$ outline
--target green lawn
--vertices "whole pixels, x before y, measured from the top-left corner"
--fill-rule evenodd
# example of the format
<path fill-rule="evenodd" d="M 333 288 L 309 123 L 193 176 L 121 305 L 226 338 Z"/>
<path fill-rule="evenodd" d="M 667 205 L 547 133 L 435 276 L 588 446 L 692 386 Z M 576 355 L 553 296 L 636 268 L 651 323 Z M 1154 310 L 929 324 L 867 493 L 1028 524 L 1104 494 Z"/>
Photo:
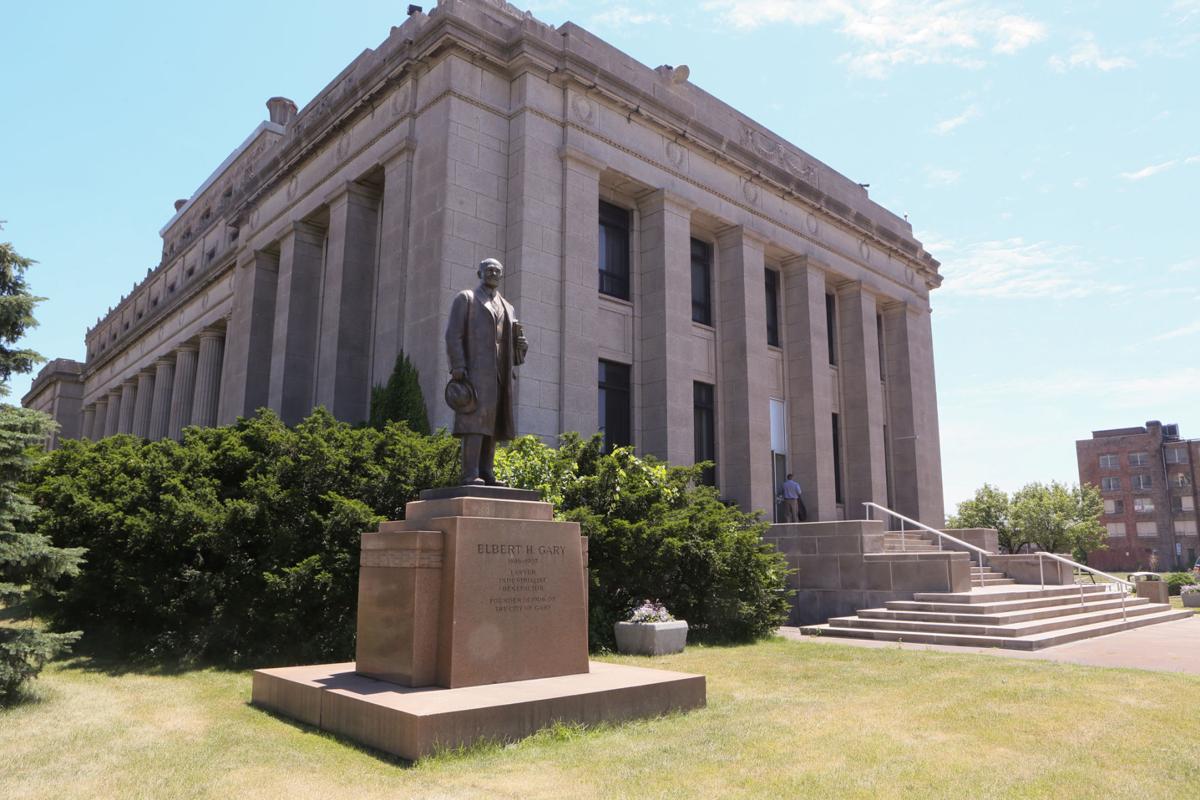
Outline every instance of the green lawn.
<path fill-rule="evenodd" d="M 311 798 L 456 797 L 849 798 L 904 797 L 982 798 L 995 797 L 1098 798 L 1122 796 L 1184 797 L 1200 787 L 1200 682 L 1189 676 L 932 652 L 864 648 L 776 639 L 748 647 L 691 648 L 677 657 L 615 660 L 707 674 L 710 706 L 700 712 L 583 731 L 564 727 L 509 746 L 480 747 L 409 766 L 247 706 L 250 682 L 246 672 L 203 670 L 170 675 L 108 670 L 82 659 L 49 668 L 35 684 L 33 702 L 0 713 L 0 796 L 7 798 Z"/>

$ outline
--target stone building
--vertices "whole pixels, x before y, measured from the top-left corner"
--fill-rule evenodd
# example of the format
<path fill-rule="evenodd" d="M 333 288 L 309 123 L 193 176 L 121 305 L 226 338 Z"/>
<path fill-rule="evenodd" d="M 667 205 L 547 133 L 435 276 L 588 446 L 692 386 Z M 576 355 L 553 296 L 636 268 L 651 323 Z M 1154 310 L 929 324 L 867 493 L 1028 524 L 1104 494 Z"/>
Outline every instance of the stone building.
<path fill-rule="evenodd" d="M 865 189 L 689 82 L 687 67 L 648 68 L 571 22 L 553 28 L 499 0 L 443 0 L 429 15 L 415 9 L 377 49 L 365 51 L 301 110 L 283 97 L 268 100 L 269 115 L 162 228 L 162 261 L 87 333 L 77 431 L 90 439 L 123 431 L 152 437 L 177 436 L 184 425 L 226 423 L 266 405 L 293 423 L 321 403 L 344 421 L 365 418 L 371 386 L 385 382 L 401 349 L 417 364 L 433 424 L 450 423 L 441 395 L 448 368 L 441 337 L 452 294 L 474 283 L 477 262 L 495 255 L 508 267 L 503 289 L 521 316 L 532 349 L 519 374 L 518 431 L 551 438 L 564 431 L 604 431 L 607 438 L 683 464 L 711 457 L 722 493 L 748 508 L 769 509 L 784 472 L 797 474 L 812 519 L 861 518 L 863 501 L 875 500 L 937 526 L 944 522 L 929 297 L 942 279 L 908 222 L 871 201 Z"/>
<path fill-rule="evenodd" d="M 1181 439 L 1178 425 L 1149 420 L 1144 426 L 1094 431 L 1091 439 L 1077 440 L 1076 445 L 1080 482 L 1092 484 L 1100 489 L 1104 505 L 1102 520 L 1108 531 L 1107 548 L 1089 553 L 1087 563 L 1100 569 L 1132 570 L 1147 569 L 1157 570 L 1188 569 L 1195 563 L 1200 550 L 1197 528 L 1197 482 L 1200 477 L 1200 439 Z"/>

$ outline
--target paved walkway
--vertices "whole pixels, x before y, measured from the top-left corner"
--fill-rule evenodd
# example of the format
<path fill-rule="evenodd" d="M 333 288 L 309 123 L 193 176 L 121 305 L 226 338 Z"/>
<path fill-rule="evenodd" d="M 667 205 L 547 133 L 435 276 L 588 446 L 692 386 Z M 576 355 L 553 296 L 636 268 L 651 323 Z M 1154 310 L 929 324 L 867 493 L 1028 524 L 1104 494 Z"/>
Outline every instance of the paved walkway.
<path fill-rule="evenodd" d="M 779 628 L 780 635 L 817 646 L 842 645 L 872 648 L 899 648 L 911 650 L 928 650 L 956 653 L 973 653 L 1010 658 L 1046 660 L 1094 666 L 1132 668 L 1200 675 L 1200 614 L 1191 619 L 1162 623 L 1035 651 L 1022 651 L 1002 649 L 906 643 L 836 637 L 802 636 L 796 627 Z"/>

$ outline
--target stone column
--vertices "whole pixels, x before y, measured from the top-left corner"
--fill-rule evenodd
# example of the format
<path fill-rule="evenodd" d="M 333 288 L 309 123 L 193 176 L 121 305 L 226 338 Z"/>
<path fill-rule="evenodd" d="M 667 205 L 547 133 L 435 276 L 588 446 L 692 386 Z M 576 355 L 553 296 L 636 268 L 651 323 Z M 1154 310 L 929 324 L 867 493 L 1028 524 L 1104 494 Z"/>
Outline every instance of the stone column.
<path fill-rule="evenodd" d="M 137 377 L 137 390 L 133 422 L 133 434 L 141 438 L 148 438 L 149 434 L 155 390 L 155 373 L 147 369 L 139 373 Z"/>
<path fill-rule="evenodd" d="M 111 436 L 119 432 L 120 403 L 122 392 L 122 388 L 115 388 L 110 390 L 107 399 L 105 421 L 101 437 Z"/>
<path fill-rule="evenodd" d="M 330 214 L 323 285 L 315 400 L 332 412 L 337 419 L 354 423 L 367 418 L 370 389 L 370 358 L 379 195 L 361 184 L 346 182 L 327 198 Z"/>
<path fill-rule="evenodd" d="M 118 433 L 132 433 L 134 429 L 135 408 L 138 380 L 135 376 L 127 380 L 122 384 L 121 391 L 120 414 Z"/>
<path fill-rule="evenodd" d="M 151 410 L 148 438 L 156 440 L 166 437 L 168 427 L 174 378 L 175 362 L 174 357 L 161 357 L 155 361 L 154 392 Z"/>
<path fill-rule="evenodd" d="M 604 166 L 574 148 L 565 148 L 561 153 L 563 172 L 562 292 L 563 296 L 562 336 L 559 396 L 559 431 L 578 431 L 586 437 L 598 430 L 598 353 L 595 334 L 598 287 L 599 215 L 599 175 Z"/>
<path fill-rule="evenodd" d="M 210 427 L 216 425 L 224 345 L 224 331 L 216 328 L 208 328 L 200 333 L 198 360 L 193 400 L 191 424 L 206 427 Z"/>
<path fill-rule="evenodd" d="M 166 435 L 173 439 L 181 439 L 183 427 L 191 422 L 196 379 L 198 346 L 190 342 L 180 346 L 176 352 L 176 360 L 171 397 L 171 402 Z"/>
<path fill-rule="evenodd" d="M 280 258 L 277 287 L 268 397 L 269 407 L 277 412 L 286 424 L 294 424 L 309 414 L 313 408 L 314 384 L 319 324 L 322 268 L 324 256 L 324 229 L 305 223 L 295 223 L 280 242 Z"/>
<path fill-rule="evenodd" d="M 838 303 L 841 362 L 839 369 L 841 380 L 841 422 L 845 444 L 845 463 L 846 485 L 844 512 L 846 519 L 866 519 L 865 500 L 887 505 L 885 450 L 883 440 L 885 413 L 880 374 L 875 298 L 858 282 L 848 282 L 838 287 Z"/>
<path fill-rule="evenodd" d="M 222 394 L 218 417 L 219 424 L 228 424 L 240 416 L 251 416 L 257 409 L 268 406 L 279 267 L 279 252 L 254 251 L 240 259 L 236 271 L 236 285 L 232 311 L 226 338 L 226 350 Z"/>
<path fill-rule="evenodd" d="M 832 521 L 836 519 L 836 506 L 832 430 L 833 388 L 828 356 L 828 335 L 825 300 L 826 280 L 824 272 L 808 264 L 807 258 L 798 258 L 782 263 L 783 294 L 784 298 L 783 341 L 786 361 L 789 444 L 789 468 L 801 485 L 809 521 Z"/>
<path fill-rule="evenodd" d="M 93 439 L 93 429 L 95 424 L 97 408 L 96 404 L 91 404 L 84 408 L 83 413 L 81 431 L 81 438 L 87 440 Z"/>
<path fill-rule="evenodd" d="M 408 225 L 412 164 L 414 149 L 411 141 L 406 140 L 382 159 L 384 174 L 384 183 L 379 216 L 380 235 L 377 279 L 375 286 L 374 341 L 370 383 L 376 385 L 385 383 L 390 376 L 402 346 L 404 314 L 406 295 Z"/>
<path fill-rule="evenodd" d="M 888 386 L 889 426 L 895 510 L 933 527 L 944 525 L 944 510 L 930 312 L 918 304 L 896 302 L 884 307 L 885 372 Z"/>
<path fill-rule="evenodd" d="M 718 480 L 725 495 L 734 500 L 747 512 L 759 510 L 769 513 L 773 504 L 774 488 L 771 481 L 770 424 L 769 393 L 771 366 L 766 338 L 766 317 L 764 279 L 764 241 L 740 226 L 723 231 L 718 238 L 718 304 L 717 308 L 719 376 L 717 413 L 720 424 L 722 452 L 718 453 Z"/>
<path fill-rule="evenodd" d="M 693 395 L 690 359 L 692 332 L 690 281 L 691 209 L 679 199 L 660 189 L 639 202 L 641 255 L 639 301 L 641 308 L 640 377 L 635 397 L 641 410 L 640 450 L 678 464 L 694 464 Z"/>

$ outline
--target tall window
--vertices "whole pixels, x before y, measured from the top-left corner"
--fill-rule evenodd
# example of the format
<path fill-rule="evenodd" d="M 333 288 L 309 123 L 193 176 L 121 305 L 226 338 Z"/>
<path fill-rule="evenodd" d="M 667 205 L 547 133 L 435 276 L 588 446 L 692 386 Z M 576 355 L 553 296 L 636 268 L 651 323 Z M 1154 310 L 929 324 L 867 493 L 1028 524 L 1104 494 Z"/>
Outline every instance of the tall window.
<path fill-rule="evenodd" d="M 1133 489 L 1138 490 L 1151 489 L 1153 484 L 1151 475 L 1146 474 L 1133 475 L 1131 480 Z"/>
<path fill-rule="evenodd" d="M 832 432 L 835 502 L 838 503 L 844 503 L 844 499 L 842 475 L 842 459 L 840 439 L 840 430 L 839 415 L 835 412 L 832 416 Z"/>
<path fill-rule="evenodd" d="M 879 377 L 881 381 L 885 381 L 885 357 L 883 327 L 883 319 L 881 314 L 876 314 L 875 320 L 876 322 L 877 348 L 879 363 Z"/>
<path fill-rule="evenodd" d="M 598 411 L 599 429 L 603 435 L 606 452 L 611 452 L 613 448 L 632 444 L 630 373 L 629 365 L 604 360 L 600 360 L 598 375 Z"/>
<path fill-rule="evenodd" d="M 711 249 L 708 244 L 694 238 L 691 241 L 691 277 L 692 321 L 706 325 L 712 325 L 711 291 L 712 279 L 712 268 Z"/>
<path fill-rule="evenodd" d="M 775 269 L 765 268 L 765 290 L 767 337 L 767 344 L 773 346 L 780 347 L 779 316 L 779 274 Z"/>
<path fill-rule="evenodd" d="M 626 209 L 601 201 L 599 205 L 599 289 L 600 293 L 627 300 L 630 298 L 629 274 L 630 256 L 630 214 Z"/>
<path fill-rule="evenodd" d="M 1185 464 L 1189 463 L 1188 456 L 1188 452 L 1185 448 L 1179 447 L 1165 449 L 1165 461 L 1169 464 Z"/>
<path fill-rule="evenodd" d="M 1134 511 L 1137 513 L 1149 513 L 1155 511 L 1155 505 L 1152 499 L 1139 497 L 1140 498 L 1134 498 Z"/>
<path fill-rule="evenodd" d="M 694 381 L 694 462 L 709 461 L 716 463 L 715 443 L 715 393 L 713 385 Z M 708 467 L 702 471 L 701 480 L 705 485 L 716 486 L 715 467 Z"/>
<path fill-rule="evenodd" d="M 1119 477 L 1103 477 L 1101 480 L 1101 487 L 1102 491 L 1119 491 L 1121 488 L 1121 481 Z"/>
<path fill-rule="evenodd" d="M 837 349 L 836 328 L 837 321 L 836 306 L 836 297 L 832 294 L 828 292 L 825 296 L 827 331 L 828 359 L 830 365 L 837 365 L 837 357 L 836 353 Z"/>
<path fill-rule="evenodd" d="M 1117 454 L 1106 454 L 1099 457 L 1099 467 L 1102 469 L 1117 469 L 1119 466 Z"/>
<path fill-rule="evenodd" d="M 1149 457 L 1147 453 L 1143 452 L 1133 452 L 1128 455 L 1130 466 L 1145 466 L 1149 464 Z"/>

